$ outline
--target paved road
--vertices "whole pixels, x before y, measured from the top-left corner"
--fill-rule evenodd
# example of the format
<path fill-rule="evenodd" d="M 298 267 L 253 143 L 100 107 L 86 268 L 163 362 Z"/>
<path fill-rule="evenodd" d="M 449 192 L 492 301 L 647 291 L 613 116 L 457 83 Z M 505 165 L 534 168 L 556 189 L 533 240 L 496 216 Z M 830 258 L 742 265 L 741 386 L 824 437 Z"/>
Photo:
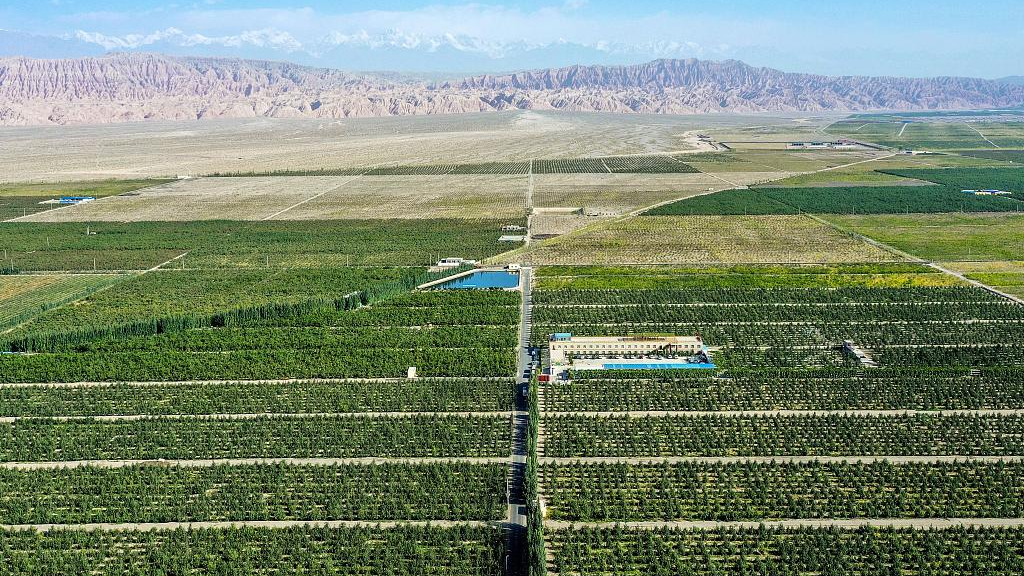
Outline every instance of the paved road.
<path fill-rule="evenodd" d="M 528 440 L 528 400 L 522 393 L 522 387 L 529 384 L 529 380 L 524 377 L 524 372 L 530 365 L 532 360 L 528 351 L 531 324 L 532 290 L 532 269 L 525 267 L 520 270 L 521 302 L 521 310 L 519 332 L 519 349 L 517 359 L 516 411 L 513 415 L 513 442 L 510 460 L 510 472 L 508 486 L 508 503 L 509 509 L 508 520 L 510 524 L 525 528 L 527 521 L 525 514 L 525 466 L 528 456 L 527 452 Z"/>
<path fill-rule="evenodd" d="M 854 529 L 866 526 L 927 529 L 932 528 L 949 528 L 963 526 L 1024 526 L 1024 518 L 962 518 L 958 519 L 936 518 L 904 519 L 900 518 L 840 519 L 798 519 L 775 521 L 749 522 L 677 521 L 619 522 L 582 522 L 544 521 L 545 530 L 566 530 L 572 527 L 581 528 L 605 528 L 617 526 L 634 529 L 647 529 L 651 530 L 667 528 L 688 529 L 755 528 L 826 527 L 848 529 Z"/>

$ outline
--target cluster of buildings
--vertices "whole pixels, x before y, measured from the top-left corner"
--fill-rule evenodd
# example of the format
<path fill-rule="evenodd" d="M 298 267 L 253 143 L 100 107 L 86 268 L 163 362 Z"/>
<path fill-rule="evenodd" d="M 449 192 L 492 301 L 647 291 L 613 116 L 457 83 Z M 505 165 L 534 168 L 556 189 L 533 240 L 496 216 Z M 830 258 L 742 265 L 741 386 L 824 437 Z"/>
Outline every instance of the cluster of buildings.
<path fill-rule="evenodd" d="M 993 189 L 987 189 L 983 190 L 961 190 L 965 194 L 980 196 L 1008 196 L 1013 194 L 1011 192 Z"/>
<path fill-rule="evenodd" d="M 856 141 L 841 139 L 836 141 L 821 141 L 799 142 L 791 142 L 787 144 L 787 149 L 794 149 L 819 150 L 823 149 L 840 150 L 853 150 L 861 147 Z"/>
<path fill-rule="evenodd" d="M 598 370 L 716 368 L 700 335 L 690 336 L 640 335 L 628 336 L 575 336 L 569 333 L 555 333 L 550 336 L 548 344 L 548 367 L 540 377 L 541 381 L 564 377 L 568 370 Z"/>

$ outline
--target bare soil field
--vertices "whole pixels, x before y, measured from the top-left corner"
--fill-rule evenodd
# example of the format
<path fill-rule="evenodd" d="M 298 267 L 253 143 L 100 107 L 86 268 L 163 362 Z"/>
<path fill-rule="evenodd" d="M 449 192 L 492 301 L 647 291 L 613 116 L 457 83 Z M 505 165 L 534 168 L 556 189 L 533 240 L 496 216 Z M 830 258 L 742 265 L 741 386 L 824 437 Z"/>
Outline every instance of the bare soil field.
<path fill-rule="evenodd" d="M 642 216 L 616 221 L 575 234 L 546 241 L 513 258 L 532 265 L 619 264 L 806 263 L 873 262 L 896 260 L 896 256 L 805 216 Z"/>
<path fill-rule="evenodd" d="M 528 181 L 526 176 L 460 176 L 439 177 L 423 176 L 308 176 L 186 179 L 134 193 L 99 199 L 95 201 L 30 216 L 21 220 L 46 222 L 77 221 L 139 221 L 160 220 L 187 221 L 219 219 L 246 220 L 278 219 L 285 220 L 396 218 L 520 218 L 524 216 Z"/>
<path fill-rule="evenodd" d="M 688 134 L 694 131 L 736 130 L 745 126 L 770 126 L 778 130 L 807 125 L 792 118 L 730 115 L 701 116 L 633 115 L 516 111 L 498 113 L 334 120 L 274 119 L 215 120 L 119 124 L 96 126 L 8 128 L 0 129 L 0 139 L 5 145 L 5 165 L 0 181 L 46 181 L 191 175 L 232 172 L 474 162 L 691 151 Z M 828 124 L 829 118 L 817 118 L 814 126 Z"/>
<path fill-rule="evenodd" d="M 534 175 L 533 204 L 538 207 L 574 207 L 596 212 L 620 214 L 669 200 L 678 199 L 713 190 L 719 190 L 732 187 L 714 176 L 706 174 L 565 174 L 561 175 Z"/>

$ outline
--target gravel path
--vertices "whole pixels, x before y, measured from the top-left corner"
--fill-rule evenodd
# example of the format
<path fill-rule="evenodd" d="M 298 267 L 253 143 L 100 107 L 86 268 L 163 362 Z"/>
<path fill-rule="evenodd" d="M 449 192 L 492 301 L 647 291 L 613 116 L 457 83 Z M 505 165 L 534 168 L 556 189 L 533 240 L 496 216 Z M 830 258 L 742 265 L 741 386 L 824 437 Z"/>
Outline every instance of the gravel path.
<path fill-rule="evenodd" d="M 787 528 L 808 527 L 854 529 L 866 526 L 927 529 L 967 526 L 1024 526 L 1024 518 L 967 518 L 957 519 L 935 518 L 911 519 L 856 519 L 846 520 L 798 519 L 775 521 L 753 522 L 678 521 L 620 522 L 580 522 L 544 521 L 545 530 L 566 530 L 572 528 L 605 528 L 619 526 L 626 528 L 651 530 L 667 528 L 706 530 L 728 528 Z"/>
<path fill-rule="evenodd" d="M 509 457 L 414 457 L 404 458 L 357 457 L 353 458 L 263 458 L 160 460 L 86 460 L 35 462 L 0 462 L 0 469 L 27 470 L 88 467 L 107 468 L 119 468 L 131 466 L 148 465 L 174 467 L 208 467 L 218 465 L 239 465 L 278 464 L 318 466 L 354 464 L 362 465 L 391 464 L 469 463 L 474 464 L 508 464 Z"/>
<path fill-rule="evenodd" d="M 391 528 L 407 526 L 432 526 L 443 527 L 466 526 L 501 526 L 500 522 L 472 521 L 446 521 L 442 520 L 424 521 L 352 521 L 337 520 L 333 521 L 246 521 L 224 522 L 178 522 L 156 523 L 112 523 L 0 525 L 0 530 L 32 530 L 39 531 L 62 530 L 103 531 L 142 531 L 188 529 L 222 529 L 234 527 L 282 528 L 300 526 L 353 527 L 370 527 Z"/>

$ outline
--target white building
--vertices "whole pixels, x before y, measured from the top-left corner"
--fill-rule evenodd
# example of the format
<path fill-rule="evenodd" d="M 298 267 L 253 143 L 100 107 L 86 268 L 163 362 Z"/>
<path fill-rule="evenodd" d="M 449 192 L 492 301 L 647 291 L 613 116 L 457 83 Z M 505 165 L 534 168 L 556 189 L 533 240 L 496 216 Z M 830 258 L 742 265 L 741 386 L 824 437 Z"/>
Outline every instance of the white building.
<path fill-rule="evenodd" d="M 656 353 L 663 353 L 667 355 L 693 355 L 705 348 L 701 336 L 600 336 L 596 337 L 576 336 L 566 333 L 558 333 L 551 336 L 549 343 L 550 362 L 554 365 L 566 364 L 568 360 L 575 356 L 592 356 L 613 357 L 646 355 Z"/>

